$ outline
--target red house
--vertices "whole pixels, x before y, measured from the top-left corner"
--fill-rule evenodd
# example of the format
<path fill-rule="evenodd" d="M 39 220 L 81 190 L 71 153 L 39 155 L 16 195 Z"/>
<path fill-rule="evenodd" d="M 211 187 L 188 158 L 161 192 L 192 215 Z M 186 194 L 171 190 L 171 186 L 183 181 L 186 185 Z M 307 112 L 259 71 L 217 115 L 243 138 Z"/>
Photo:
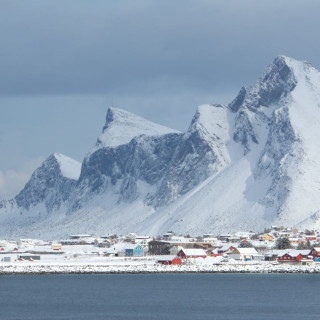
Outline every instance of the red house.
<path fill-rule="evenodd" d="M 306 264 L 312 264 L 313 262 L 313 260 L 311 256 L 310 258 L 309 250 L 289 250 L 284 254 L 279 256 L 278 258 L 278 262 L 285 263 L 293 263 L 305 265 Z"/>
<path fill-rule="evenodd" d="M 309 241 L 317 241 L 317 236 L 315 235 L 308 235 L 310 236 L 306 236 L 306 240 Z"/>
<path fill-rule="evenodd" d="M 163 255 L 165 256 L 160 256 L 157 261 L 157 262 L 162 264 L 165 265 L 181 265 L 182 262 L 180 258 L 176 256 L 172 255 Z"/>
<path fill-rule="evenodd" d="M 291 262 L 292 263 L 300 263 L 303 258 L 303 255 L 300 253 L 287 253 L 283 255 L 278 257 L 278 262 L 287 263 Z"/>

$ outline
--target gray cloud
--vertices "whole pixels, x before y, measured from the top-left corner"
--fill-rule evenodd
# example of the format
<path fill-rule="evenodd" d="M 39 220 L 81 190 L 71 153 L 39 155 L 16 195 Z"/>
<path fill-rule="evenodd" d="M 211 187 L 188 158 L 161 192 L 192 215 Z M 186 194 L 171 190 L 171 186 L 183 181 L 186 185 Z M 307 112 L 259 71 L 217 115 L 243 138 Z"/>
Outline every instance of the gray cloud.
<path fill-rule="evenodd" d="M 316 1 L 286 1 L 212 1 L 207 0 L 191 1 L 85 1 L 19 1 L 1 1 L 0 20 L 1 51 L 0 56 L 0 94 L 5 95 L 30 94 L 101 94 L 116 93 L 120 94 L 166 92 L 195 89 L 228 91 L 245 83 L 250 83 L 273 57 L 281 53 L 312 61 L 319 65 L 320 48 L 316 40 L 320 24 L 317 14 L 320 8 L 320 3 Z"/>
<path fill-rule="evenodd" d="M 8 170 L 4 172 L 0 170 L 0 200 L 5 199 L 10 199 L 14 197 L 22 189 L 29 179 L 34 170 L 39 167 L 44 159 L 32 159 L 28 162 L 24 164 L 20 170 Z"/>

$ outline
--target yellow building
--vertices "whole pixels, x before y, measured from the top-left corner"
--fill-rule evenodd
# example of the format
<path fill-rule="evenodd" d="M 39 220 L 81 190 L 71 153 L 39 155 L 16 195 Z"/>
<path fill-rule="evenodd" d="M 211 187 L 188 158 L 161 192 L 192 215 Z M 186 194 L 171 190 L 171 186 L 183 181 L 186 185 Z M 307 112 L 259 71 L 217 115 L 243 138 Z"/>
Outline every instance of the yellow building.
<path fill-rule="evenodd" d="M 51 248 L 53 250 L 57 251 L 62 250 L 62 244 L 60 243 L 52 243 Z"/>
<path fill-rule="evenodd" d="M 263 234 L 265 235 L 262 235 L 260 240 L 263 241 L 268 241 L 272 242 L 274 241 L 274 237 L 272 235 L 268 234 Z"/>

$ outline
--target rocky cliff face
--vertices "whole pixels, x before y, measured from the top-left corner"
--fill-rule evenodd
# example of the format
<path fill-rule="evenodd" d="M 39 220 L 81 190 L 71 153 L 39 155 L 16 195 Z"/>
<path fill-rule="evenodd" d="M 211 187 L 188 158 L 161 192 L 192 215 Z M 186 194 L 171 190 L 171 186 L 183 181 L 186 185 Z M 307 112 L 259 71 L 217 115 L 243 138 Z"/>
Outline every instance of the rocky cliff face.
<path fill-rule="evenodd" d="M 172 201 L 183 195 L 212 175 L 217 173 L 225 167 L 230 161 L 230 156 L 227 148 L 227 144 L 229 137 L 229 125 L 227 120 L 229 111 L 225 106 L 217 105 L 201 105 L 197 110 L 188 130 L 185 134 L 181 135 L 180 140 L 174 151 L 172 159 L 168 164 L 165 172 L 155 193 L 150 198 L 150 203 L 158 207 L 166 205 Z"/>
<path fill-rule="evenodd" d="M 265 72 L 252 87 L 243 87 L 236 98 L 227 106 L 217 105 L 203 105 L 199 107 L 187 131 L 183 133 L 158 125 L 120 109 L 110 108 L 107 114 L 106 123 L 96 145 L 83 161 L 80 175 L 80 165 L 65 157 L 54 155 L 48 158 L 34 174 L 28 184 L 14 200 L 0 202 L 0 218 L 18 210 L 26 216 L 35 208 L 46 216 L 41 223 L 33 220 L 34 227 L 25 227 L 25 233 L 42 228 L 47 233 L 45 223 L 50 226 L 52 233 L 66 235 L 71 232 L 119 232 L 136 231 L 157 234 L 172 229 L 179 232 L 221 232 L 239 229 L 260 229 L 273 223 L 279 223 L 291 226 L 319 226 L 320 194 L 320 161 L 318 155 L 320 148 L 319 132 L 320 124 L 320 73 L 307 62 L 302 62 L 280 55 L 270 64 Z M 62 220 L 56 224 L 56 212 Z"/>
<path fill-rule="evenodd" d="M 153 191 L 153 187 L 157 185 L 162 178 L 166 171 L 168 162 L 170 163 L 175 150 L 180 140 L 181 134 L 175 133 L 158 136 L 139 136 L 132 139 L 129 143 L 112 148 L 106 147 L 102 147 L 97 150 L 84 159 L 82 170 L 76 191 L 70 207 L 70 212 L 82 207 L 83 203 L 96 195 L 102 195 L 107 192 L 111 192 L 115 194 L 118 202 L 127 201 L 132 201 L 138 198 L 144 197 Z"/>

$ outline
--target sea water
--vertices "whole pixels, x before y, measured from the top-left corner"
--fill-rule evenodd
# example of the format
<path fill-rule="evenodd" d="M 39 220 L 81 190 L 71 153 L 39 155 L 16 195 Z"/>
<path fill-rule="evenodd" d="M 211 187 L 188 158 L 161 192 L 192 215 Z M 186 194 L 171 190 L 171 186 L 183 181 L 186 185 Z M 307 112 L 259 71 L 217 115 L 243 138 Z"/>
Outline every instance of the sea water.
<path fill-rule="evenodd" d="M 76 320 L 115 319 L 119 320 L 132 319 L 142 320 L 163 319 L 225 319 L 230 320 L 237 319 L 250 319 L 259 320 L 263 319 L 294 320 L 320 319 L 319 305 L 320 301 L 320 275 L 280 274 L 123 274 L 119 275 L 50 275 L 0 276 L 0 320 L 37 319 L 72 319 Z"/>

